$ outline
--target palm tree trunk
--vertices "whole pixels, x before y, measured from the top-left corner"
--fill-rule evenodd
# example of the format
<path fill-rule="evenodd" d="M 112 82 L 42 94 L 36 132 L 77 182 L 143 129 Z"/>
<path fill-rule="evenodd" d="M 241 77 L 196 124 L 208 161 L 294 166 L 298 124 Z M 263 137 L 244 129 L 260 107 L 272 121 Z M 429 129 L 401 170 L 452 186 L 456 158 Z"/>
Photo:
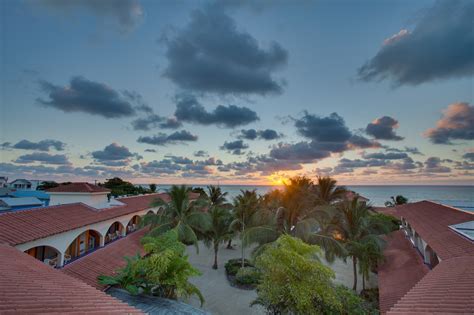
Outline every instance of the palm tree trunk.
<path fill-rule="evenodd" d="M 365 276 L 363 273 L 362 278 L 362 290 L 365 291 Z"/>
<path fill-rule="evenodd" d="M 353 286 L 353 290 L 356 291 L 357 289 L 357 258 L 354 256 L 352 256 L 353 266 L 354 279 Z"/>
<path fill-rule="evenodd" d="M 233 248 L 231 242 L 232 244 L 232 239 L 229 239 L 227 246 L 227 249 L 232 249 Z"/>
<path fill-rule="evenodd" d="M 214 243 L 214 255 L 215 253 L 214 260 L 214 265 L 211 267 L 214 269 L 218 269 L 217 257 L 218 251 L 218 245 L 219 245 L 218 243 Z"/>

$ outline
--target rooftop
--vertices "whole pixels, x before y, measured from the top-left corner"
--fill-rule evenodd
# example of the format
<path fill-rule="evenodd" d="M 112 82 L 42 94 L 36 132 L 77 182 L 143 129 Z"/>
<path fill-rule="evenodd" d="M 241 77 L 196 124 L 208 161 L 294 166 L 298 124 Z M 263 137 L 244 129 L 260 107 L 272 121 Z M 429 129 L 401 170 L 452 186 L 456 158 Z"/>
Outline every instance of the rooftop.
<path fill-rule="evenodd" d="M 48 189 L 47 192 L 50 193 L 98 193 L 103 192 L 103 193 L 112 191 L 108 189 L 97 185 L 96 185 L 85 182 L 77 182 L 73 183 L 61 184 L 59 186 L 52 188 Z"/>
<path fill-rule="evenodd" d="M 140 311 L 92 287 L 87 284 L 49 267 L 32 257 L 10 246 L 0 244 L 0 292 L 0 314 L 17 313 L 54 313 L 63 314 L 76 313 L 89 314 L 93 313 L 124 314 L 140 314 Z"/>

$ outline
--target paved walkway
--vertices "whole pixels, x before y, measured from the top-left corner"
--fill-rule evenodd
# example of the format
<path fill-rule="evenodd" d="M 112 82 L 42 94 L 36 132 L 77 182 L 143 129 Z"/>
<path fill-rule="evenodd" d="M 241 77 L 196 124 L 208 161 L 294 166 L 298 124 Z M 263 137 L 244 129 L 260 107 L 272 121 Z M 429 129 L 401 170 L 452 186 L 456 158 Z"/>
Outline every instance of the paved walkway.
<path fill-rule="evenodd" d="M 218 255 L 218 270 L 212 269 L 214 256 L 213 251 L 207 248 L 204 244 L 200 243 L 199 248 L 199 254 L 197 254 L 194 246 L 188 246 L 187 251 L 190 263 L 202 272 L 202 276 L 191 278 L 191 282 L 198 286 L 205 298 L 205 303 L 203 309 L 215 315 L 238 315 L 242 314 L 249 315 L 265 314 L 264 309 L 259 306 L 250 307 L 250 303 L 257 298 L 256 290 L 243 290 L 231 287 L 226 277 L 224 265 L 229 259 L 241 257 L 241 250 L 239 241 L 233 241 L 234 250 L 225 249 L 226 245 L 221 245 Z M 337 260 L 331 264 L 322 259 L 323 263 L 328 265 L 335 271 L 336 275 L 335 282 L 346 286 L 352 289 L 353 279 L 352 262 L 349 258 L 345 264 L 342 260 Z M 366 287 L 377 286 L 377 281 L 376 276 L 372 275 Z M 193 299 L 187 302 L 195 306 L 199 307 L 199 300 Z M 250 257 L 251 249 L 246 248 L 245 256 Z M 362 286 L 360 276 L 358 279 L 358 289 L 360 290 Z"/>
<path fill-rule="evenodd" d="M 218 257 L 218 269 L 214 270 L 212 267 L 214 256 L 213 251 L 207 248 L 204 244 L 200 243 L 199 248 L 199 254 L 197 254 L 194 245 L 187 248 L 190 263 L 202 272 L 202 276 L 192 278 L 191 282 L 198 286 L 205 298 L 205 303 L 203 309 L 215 315 L 238 315 L 242 314 L 249 315 L 265 314 L 262 308 L 258 306 L 250 307 L 250 303 L 257 298 L 256 290 L 243 290 L 232 287 L 226 278 L 224 265 L 229 259 L 241 257 L 241 250 L 240 245 L 233 242 L 234 248 L 233 250 L 226 249 L 224 244 L 220 246 Z M 199 302 L 196 298 L 189 302 L 195 306 L 199 306 Z M 250 255 L 250 250 L 246 249 L 246 255 Z"/>

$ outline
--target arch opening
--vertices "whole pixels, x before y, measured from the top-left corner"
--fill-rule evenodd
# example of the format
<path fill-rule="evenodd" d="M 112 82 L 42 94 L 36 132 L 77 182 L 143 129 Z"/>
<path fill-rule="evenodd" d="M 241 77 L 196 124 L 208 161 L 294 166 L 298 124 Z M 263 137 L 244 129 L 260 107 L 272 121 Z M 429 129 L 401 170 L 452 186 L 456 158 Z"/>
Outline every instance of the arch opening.
<path fill-rule="evenodd" d="M 128 223 L 126 229 L 126 233 L 127 235 L 135 231 L 139 228 L 139 224 L 141 220 L 140 216 L 138 215 L 136 215 L 132 217 Z"/>
<path fill-rule="evenodd" d="M 438 257 L 432 248 L 428 245 L 427 245 L 425 249 L 425 262 L 427 263 L 433 268 L 440 263 Z"/>
<path fill-rule="evenodd" d="M 73 260 L 86 254 L 94 250 L 100 246 L 101 240 L 102 237 L 100 233 L 94 230 L 86 230 L 74 239 L 65 252 L 64 259 L 64 264 L 66 264 Z"/>
<path fill-rule="evenodd" d="M 24 251 L 24 252 L 33 257 L 41 261 L 47 265 L 54 267 L 58 266 L 60 262 L 60 252 L 55 248 L 51 246 L 37 246 Z"/>
<path fill-rule="evenodd" d="M 113 223 L 112 224 L 105 235 L 105 244 L 107 244 L 125 235 L 125 229 L 122 223 L 121 223 L 117 221 Z"/>

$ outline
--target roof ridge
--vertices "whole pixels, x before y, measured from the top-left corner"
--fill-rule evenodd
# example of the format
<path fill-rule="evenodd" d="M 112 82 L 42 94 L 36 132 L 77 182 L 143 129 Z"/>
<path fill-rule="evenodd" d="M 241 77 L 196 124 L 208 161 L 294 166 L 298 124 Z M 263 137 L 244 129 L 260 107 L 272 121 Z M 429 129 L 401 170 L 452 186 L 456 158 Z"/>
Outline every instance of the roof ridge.
<path fill-rule="evenodd" d="M 66 206 L 77 205 L 81 205 L 93 211 L 97 212 L 97 210 L 101 210 L 90 206 L 82 202 L 76 202 L 72 203 L 62 204 L 55 205 L 38 207 L 34 208 L 26 209 L 22 210 L 21 213 L 25 213 L 47 209 L 57 208 Z M 17 212 L 9 212 L 5 213 L 0 213 L 0 216 L 10 214 L 15 213 Z"/>
<path fill-rule="evenodd" d="M 453 206 L 444 204 L 430 200 L 422 200 L 436 205 L 438 205 L 443 206 L 450 209 L 455 210 L 466 213 L 473 215 L 474 215 L 474 212 L 465 210 L 458 208 L 457 208 Z"/>

